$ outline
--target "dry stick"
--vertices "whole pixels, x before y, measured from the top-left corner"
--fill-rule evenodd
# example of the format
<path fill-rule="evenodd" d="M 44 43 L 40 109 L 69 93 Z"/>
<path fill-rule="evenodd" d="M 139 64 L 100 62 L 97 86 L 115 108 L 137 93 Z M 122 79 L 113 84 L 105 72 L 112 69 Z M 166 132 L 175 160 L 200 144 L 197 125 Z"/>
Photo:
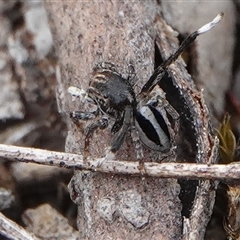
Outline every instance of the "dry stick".
<path fill-rule="evenodd" d="M 143 170 L 139 170 L 139 163 L 135 162 L 111 160 L 95 159 L 84 161 L 82 155 L 52 151 L 8 145 L 0 144 L 0 157 L 10 159 L 19 162 L 28 162 L 46 165 L 56 166 L 75 169 L 90 170 L 107 173 L 118 174 L 122 174 L 143 175 L 155 177 L 184 178 L 201 179 L 212 179 L 227 180 L 240 179 L 240 163 L 235 163 L 224 165 L 214 164 L 214 165 L 186 163 L 158 163 L 146 162 L 144 163 L 146 172 L 144 174 Z M 96 163 L 98 163 L 101 162 L 100 166 L 96 167 Z"/>
<path fill-rule="evenodd" d="M 28 232 L 22 227 L 17 224 L 11 220 L 7 218 L 1 213 L 0 214 L 0 233 L 10 239 L 21 240 L 36 240 L 40 239 L 36 237 L 32 234 Z"/>

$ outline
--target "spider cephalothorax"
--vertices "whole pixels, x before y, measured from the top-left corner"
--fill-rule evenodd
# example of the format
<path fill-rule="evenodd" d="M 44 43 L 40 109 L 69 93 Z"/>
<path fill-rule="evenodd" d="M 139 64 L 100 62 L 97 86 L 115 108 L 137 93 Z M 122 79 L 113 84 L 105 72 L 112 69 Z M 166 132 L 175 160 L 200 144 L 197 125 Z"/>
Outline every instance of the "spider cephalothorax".
<path fill-rule="evenodd" d="M 113 65 L 109 63 L 102 63 L 95 68 L 93 72 L 93 77 L 89 85 L 88 92 L 89 97 L 93 99 L 99 106 L 102 111 L 111 116 L 116 118 L 119 117 L 119 113 L 125 110 L 126 106 L 130 106 L 134 107 L 137 103 L 136 101 L 135 94 L 132 87 L 126 79 L 122 78 L 122 76 L 118 73 Z"/>
<path fill-rule="evenodd" d="M 172 55 L 158 67 L 148 81 L 144 85 L 140 93 L 136 95 L 128 79 L 123 78 L 117 71 L 114 65 L 109 63 L 103 63 L 94 68 L 93 75 L 86 93 L 82 90 L 79 90 L 80 94 L 84 93 L 92 101 L 97 105 L 97 110 L 87 112 L 83 111 L 74 111 L 70 113 L 70 118 L 86 120 L 92 119 L 96 116 L 102 115 L 101 119 L 89 125 L 86 134 L 87 143 L 95 128 L 106 128 L 108 125 L 108 117 L 114 119 L 114 123 L 111 129 L 113 135 L 113 139 L 110 148 L 112 152 L 118 151 L 124 140 L 126 133 L 131 130 L 133 142 L 137 145 L 137 157 L 142 159 L 143 155 L 138 143 L 141 142 L 149 149 L 160 152 L 165 153 L 169 152 L 174 145 L 175 140 L 178 130 L 178 113 L 168 102 L 165 98 L 165 94 L 158 84 L 161 81 L 168 70 L 168 66 L 175 61 L 185 48 L 195 40 L 197 36 L 209 30 L 220 21 L 222 14 L 219 14 L 213 21 L 205 25 L 187 37 L 180 46 L 176 53 Z M 69 91 L 72 95 L 76 95 L 77 89 L 70 86 Z"/>

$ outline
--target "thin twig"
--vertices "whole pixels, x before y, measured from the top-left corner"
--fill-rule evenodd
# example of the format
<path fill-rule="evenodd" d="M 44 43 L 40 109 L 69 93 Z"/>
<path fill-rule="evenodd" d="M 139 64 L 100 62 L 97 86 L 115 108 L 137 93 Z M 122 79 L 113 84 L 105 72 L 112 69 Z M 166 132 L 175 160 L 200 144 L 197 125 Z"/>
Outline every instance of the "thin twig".
<path fill-rule="evenodd" d="M 0 214 L 0 232 L 4 237 L 5 235 L 8 239 L 23 240 L 37 240 L 40 239 L 36 237 L 32 234 L 28 232 L 23 228 L 11 220 L 6 217 L 1 213 Z"/>
<path fill-rule="evenodd" d="M 28 162 L 46 165 L 56 166 L 75 169 L 89 170 L 107 173 L 118 174 L 144 175 L 148 176 L 157 177 L 182 178 L 201 179 L 212 179 L 227 180 L 240 179 L 240 163 L 235 163 L 224 165 L 214 164 L 214 165 L 186 163 L 156 163 L 148 162 L 144 163 L 145 170 L 139 169 L 139 162 L 120 161 L 114 160 L 103 161 L 99 159 L 84 161 L 82 155 L 67 153 L 51 151 L 39 149 L 22 147 L 0 144 L 0 157 L 10 159 L 13 161 L 24 162 L 28 163 Z M 102 162 L 100 166 L 96 166 L 98 162 Z"/>

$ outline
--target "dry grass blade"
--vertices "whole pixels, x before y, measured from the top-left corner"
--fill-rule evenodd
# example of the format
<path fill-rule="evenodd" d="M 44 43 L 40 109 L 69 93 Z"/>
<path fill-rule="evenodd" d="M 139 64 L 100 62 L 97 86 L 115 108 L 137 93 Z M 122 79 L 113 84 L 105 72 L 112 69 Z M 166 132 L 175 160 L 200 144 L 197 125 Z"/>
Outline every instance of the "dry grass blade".
<path fill-rule="evenodd" d="M 232 131 L 232 129 L 230 123 L 230 116 L 227 114 L 226 114 L 222 123 L 218 131 L 218 136 L 220 141 L 219 150 L 221 159 L 220 162 L 221 163 L 225 164 L 233 162 L 234 160 L 236 149 L 236 139 Z"/>

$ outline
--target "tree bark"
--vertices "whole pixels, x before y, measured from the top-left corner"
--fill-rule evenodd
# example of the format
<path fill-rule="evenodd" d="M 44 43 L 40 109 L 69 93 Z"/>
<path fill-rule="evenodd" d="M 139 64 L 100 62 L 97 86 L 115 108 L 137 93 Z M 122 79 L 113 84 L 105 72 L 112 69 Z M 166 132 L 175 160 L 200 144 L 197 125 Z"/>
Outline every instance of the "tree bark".
<path fill-rule="evenodd" d="M 91 76 L 92 70 L 99 62 L 110 62 L 116 65 L 123 77 L 127 78 L 133 72 L 134 89 L 137 94 L 141 88 L 151 75 L 153 71 L 156 52 L 155 40 L 160 38 L 162 42 L 160 48 L 164 50 L 163 57 L 169 56 L 177 46 L 177 41 L 173 36 L 174 32 L 164 21 L 160 13 L 162 11 L 161 4 L 155 1 L 121 2 L 123 1 L 87 2 L 62 0 L 57 3 L 46 0 L 46 5 L 52 26 L 56 49 L 59 57 L 59 65 L 57 69 L 58 83 L 58 99 L 60 110 L 66 114 L 69 130 L 66 142 L 66 152 L 83 153 L 84 129 L 88 123 L 73 123 L 68 117 L 70 111 L 82 109 L 81 103 L 73 102 L 66 89 L 70 86 L 80 87 L 86 90 Z M 76 171 L 69 186 L 71 197 L 78 206 L 78 226 L 81 239 L 181 239 L 182 228 L 181 204 L 178 197 L 180 188 L 176 180 L 172 179 L 156 179 L 149 177 L 124 176 L 90 172 L 86 171 Z M 92 158 L 103 157 L 111 142 L 110 129 L 96 131 L 91 140 L 89 152 Z M 122 147 L 117 154 L 117 159 L 123 159 L 136 160 L 135 149 L 128 134 Z M 180 59 L 178 66 L 183 77 L 190 79 Z M 145 151 L 145 161 L 153 161 L 154 157 L 149 151 Z"/>

